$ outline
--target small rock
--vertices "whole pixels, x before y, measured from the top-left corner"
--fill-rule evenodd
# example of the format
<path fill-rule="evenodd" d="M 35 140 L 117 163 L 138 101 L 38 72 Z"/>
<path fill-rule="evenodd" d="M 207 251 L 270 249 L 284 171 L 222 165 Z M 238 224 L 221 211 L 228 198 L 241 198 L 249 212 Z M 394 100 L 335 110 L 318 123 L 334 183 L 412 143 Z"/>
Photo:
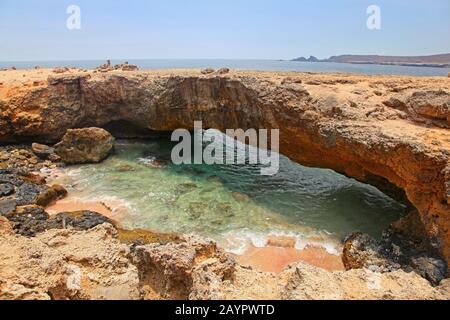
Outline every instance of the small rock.
<path fill-rule="evenodd" d="M 123 165 L 119 165 L 116 169 L 118 170 L 116 171 L 123 172 L 127 172 L 134 171 L 134 168 L 132 166 L 125 164 Z"/>
<path fill-rule="evenodd" d="M 217 74 L 223 75 L 224 74 L 228 74 L 230 71 L 230 69 L 228 68 L 220 68 L 217 72 Z"/>
<path fill-rule="evenodd" d="M 5 215 L 12 212 L 16 209 L 17 203 L 14 199 L 0 199 L 0 216 Z"/>
<path fill-rule="evenodd" d="M 439 285 L 442 280 L 447 278 L 448 275 L 447 266 L 443 260 L 437 259 L 430 257 L 415 257 L 411 259 L 411 264 L 414 270 L 415 271 L 435 285 Z"/>
<path fill-rule="evenodd" d="M 303 83 L 302 79 L 290 77 L 287 77 L 283 79 L 281 83 L 282 85 L 292 83 L 298 84 L 302 84 Z"/>
<path fill-rule="evenodd" d="M 71 228 L 75 230 L 82 231 L 91 229 L 97 226 L 102 224 L 107 223 L 113 224 L 113 222 L 108 218 L 98 213 L 90 211 L 78 211 L 76 212 L 66 212 L 57 214 L 54 218 L 50 219 L 49 224 L 56 228 Z"/>
<path fill-rule="evenodd" d="M 53 73 L 55 73 L 59 74 L 64 73 L 69 71 L 69 68 L 65 67 L 60 67 L 62 68 L 57 68 L 53 69 Z"/>
<path fill-rule="evenodd" d="M 8 183 L 4 183 L 0 184 L 0 197 L 4 196 L 8 196 L 14 193 L 15 191 L 15 190 L 14 186 Z"/>
<path fill-rule="evenodd" d="M 377 96 L 382 96 L 383 94 L 381 91 L 377 90 L 373 91 L 373 93 Z"/>
<path fill-rule="evenodd" d="M 237 192 L 233 192 L 232 195 L 234 199 L 240 202 L 246 202 L 250 201 L 250 197 L 248 195 L 241 193 Z"/>
<path fill-rule="evenodd" d="M 0 216 L 0 235 L 13 235 L 14 233 L 13 227 L 9 220 L 5 217 Z"/>
<path fill-rule="evenodd" d="M 33 143 L 32 146 L 32 150 L 35 155 L 44 160 L 48 159 L 49 157 L 50 156 L 55 153 L 54 148 L 48 146 L 43 144 Z"/>
<path fill-rule="evenodd" d="M 27 172 L 25 172 L 20 175 L 20 177 L 21 179 L 28 182 L 39 185 L 43 185 L 46 183 L 46 179 L 45 178 L 40 176 L 40 175 Z"/>
<path fill-rule="evenodd" d="M 138 71 L 139 69 L 140 68 L 136 65 L 128 64 L 123 64 L 120 69 L 123 71 Z"/>

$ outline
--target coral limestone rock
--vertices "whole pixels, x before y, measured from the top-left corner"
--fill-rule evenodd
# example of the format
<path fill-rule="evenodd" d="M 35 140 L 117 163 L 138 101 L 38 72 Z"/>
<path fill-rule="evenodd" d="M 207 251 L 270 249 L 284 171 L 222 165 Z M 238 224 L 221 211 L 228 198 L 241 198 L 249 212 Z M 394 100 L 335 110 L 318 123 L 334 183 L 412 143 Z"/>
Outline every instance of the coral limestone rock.
<path fill-rule="evenodd" d="M 61 157 L 62 161 L 69 164 L 97 163 L 106 159 L 113 149 L 114 143 L 114 138 L 106 130 L 98 128 L 87 128 L 83 129 L 70 129 L 64 136 L 61 142 L 55 145 L 55 152 Z"/>

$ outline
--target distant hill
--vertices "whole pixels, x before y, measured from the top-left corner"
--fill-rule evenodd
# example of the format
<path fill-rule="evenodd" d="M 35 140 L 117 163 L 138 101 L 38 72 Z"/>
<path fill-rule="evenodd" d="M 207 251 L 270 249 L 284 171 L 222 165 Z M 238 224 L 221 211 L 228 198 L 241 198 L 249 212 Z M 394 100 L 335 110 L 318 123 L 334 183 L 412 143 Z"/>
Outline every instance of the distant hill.
<path fill-rule="evenodd" d="M 313 56 L 309 58 L 302 57 L 294 59 L 291 61 L 314 62 L 330 62 L 341 63 L 364 64 L 398 65 L 409 66 L 422 66 L 443 67 L 450 68 L 450 53 L 446 54 L 442 54 L 426 56 L 390 56 L 368 55 L 347 55 L 333 56 L 328 59 L 318 59 Z"/>

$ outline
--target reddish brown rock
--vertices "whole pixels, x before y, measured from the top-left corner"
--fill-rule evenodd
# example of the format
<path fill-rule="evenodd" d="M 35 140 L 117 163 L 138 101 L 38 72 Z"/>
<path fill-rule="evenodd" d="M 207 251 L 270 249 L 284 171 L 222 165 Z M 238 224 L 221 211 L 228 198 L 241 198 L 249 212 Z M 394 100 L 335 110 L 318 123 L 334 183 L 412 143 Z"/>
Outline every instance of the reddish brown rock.
<path fill-rule="evenodd" d="M 376 186 L 396 199 L 407 199 L 418 211 L 427 233 L 450 263 L 450 136 L 446 114 L 446 98 L 450 91 L 450 78 L 404 77 L 369 77 L 361 75 L 252 72 L 232 72 L 223 77 L 215 73 L 202 75 L 197 71 L 152 71 L 127 73 L 116 71 L 111 73 L 56 75 L 49 76 L 47 86 L 27 87 L 17 85 L 27 80 L 10 72 L 0 72 L 0 81 L 6 83 L 0 90 L 0 142 L 11 142 L 32 137 L 36 141 L 56 142 L 69 128 L 103 127 L 121 120 L 133 128 L 168 131 L 180 128 L 192 129 L 195 120 L 203 119 L 203 126 L 223 130 L 229 128 L 280 128 L 280 151 L 299 163 L 309 166 L 327 168 Z M 373 89 L 382 92 L 383 96 L 373 95 Z M 396 98 L 397 104 L 382 103 Z M 44 79 L 51 73 L 43 72 L 40 76 Z M 293 79 L 288 83 L 282 81 L 287 78 Z"/>

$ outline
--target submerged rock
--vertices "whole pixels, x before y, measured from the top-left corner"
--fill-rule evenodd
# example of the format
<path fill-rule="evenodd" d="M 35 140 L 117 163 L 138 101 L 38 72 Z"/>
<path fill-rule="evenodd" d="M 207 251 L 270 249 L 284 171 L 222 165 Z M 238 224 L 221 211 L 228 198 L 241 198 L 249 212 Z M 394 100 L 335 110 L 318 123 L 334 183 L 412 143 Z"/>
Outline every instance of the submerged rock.
<path fill-rule="evenodd" d="M 251 200 L 250 196 L 249 196 L 246 194 L 238 192 L 232 192 L 232 195 L 235 200 L 239 202 L 249 202 Z"/>
<path fill-rule="evenodd" d="M 145 158 L 141 158 L 137 161 L 141 164 L 147 167 L 148 168 L 162 169 L 166 167 L 168 165 L 168 161 L 167 161 L 163 159 L 158 159 L 154 157 L 149 157 Z"/>
<path fill-rule="evenodd" d="M 55 151 L 61 158 L 64 163 L 71 164 L 96 163 L 100 162 L 107 158 L 113 149 L 114 143 L 114 138 L 106 130 L 99 128 L 87 128 L 83 129 L 68 129 L 61 142 L 55 145 Z"/>
<path fill-rule="evenodd" d="M 120 165 L 116 167 L 116 170 L 119 172 L 128 172 L 135 171 L 135 167 L 134 169 L 131 165 L 125 164 L 121 165 Z"/>
<path fill-rule="evenodd" d="M 297 240 L 293 237 L 285 236 L 271 236 L 269 237 L 268 238 L 267 245 L 272 247 L 287 248 L 295 248 Z"/>

